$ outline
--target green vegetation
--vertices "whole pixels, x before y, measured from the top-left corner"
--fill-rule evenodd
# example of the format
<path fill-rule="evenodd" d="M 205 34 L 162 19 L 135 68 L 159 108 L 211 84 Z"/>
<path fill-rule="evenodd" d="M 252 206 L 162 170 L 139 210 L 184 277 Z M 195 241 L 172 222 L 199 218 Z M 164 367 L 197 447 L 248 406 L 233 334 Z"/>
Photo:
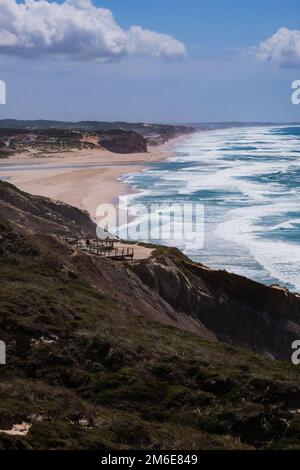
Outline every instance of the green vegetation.
<path fill-rule="evenodd" d="M 115 300 L 107 297 L 90 285 L 79 270 L 68 248 L 52 237 L 22 236 L 15 234 L 5 220 L 0 220 L 0 338 L 7 343 L 7 366 L 1 366 L 0 399 L 0 429 L 10 429 L 15 424 L 26 422 L 32 425 L 26 436 L 10 436 L 0 432 L 0 449 L 244 449 L 253 448 L 300 448 L 300 424 L 297 410 L 300 406 L 300 383 L 298 370 L 288 364 L 267 360 L 250 352 L 219 343 L 204 342 L 195 335 L 156 323 L 147 321 L 142 315 L 138 316 L 126 309 Z"/>

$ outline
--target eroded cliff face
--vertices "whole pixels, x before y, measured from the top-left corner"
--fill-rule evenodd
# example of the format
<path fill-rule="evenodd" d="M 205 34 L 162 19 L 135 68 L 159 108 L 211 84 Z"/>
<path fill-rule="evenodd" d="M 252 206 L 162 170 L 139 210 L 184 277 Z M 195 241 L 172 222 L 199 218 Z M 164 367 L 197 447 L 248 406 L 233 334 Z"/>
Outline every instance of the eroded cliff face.
<path fill-rule="evenodd" d="M 133 131 L 114 130 L 110 130 L 99 134 L 99 144 L 106 149 L 114 153 L 128 154 L 133 153 L 147 153 L 147 143 L 144 137 L 137 133 Z"/>
<path fill-rule="evenodd" d="M 177 311 L 190 317 L 195 321 L 199 321 L 221 341 L 248 348 L 277 359 L 289 360 L 292 353 L 291 345 L 293 341 L 300 338 L 300 295 L 291 294 L 288 290 L 277 286 L 268 287 L 240 276 L 221 271 L 213 270 L 180 257 L 170 257 L 163 255 L 132 266 L 133 270 L 141 280 Z"/>

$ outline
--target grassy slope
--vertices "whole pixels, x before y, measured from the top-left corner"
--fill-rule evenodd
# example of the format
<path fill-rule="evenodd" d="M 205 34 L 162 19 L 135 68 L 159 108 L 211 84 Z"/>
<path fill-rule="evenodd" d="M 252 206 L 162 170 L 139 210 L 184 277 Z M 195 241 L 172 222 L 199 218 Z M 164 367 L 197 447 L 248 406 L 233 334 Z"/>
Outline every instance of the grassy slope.
<path fill-rule="evenodd" d="M 0 448 L 9 449 L 58 449 L 131 449 L 236 449 L 256 447 L 269 447 L 300 448 L 300 418 L 290 410 L 300 408 L 300 383 L 298 371 L 288 364 L 265 360 L 249 352 L 226 345 L 204 342 L 195 335 L 146 321 L 142 316 L 137 316 L 93 289 L 65 261 L 71 263 L 68 251 L 49 238 L 19 238 L 3 220 L 0 227 L 0 338 L 8 343 L 8 365 L 1 367 L 0 396 L 0 429 L 7 429 L 23 420 L 33 424 L 27 437 L 10 437 L 0 433 Z"/>

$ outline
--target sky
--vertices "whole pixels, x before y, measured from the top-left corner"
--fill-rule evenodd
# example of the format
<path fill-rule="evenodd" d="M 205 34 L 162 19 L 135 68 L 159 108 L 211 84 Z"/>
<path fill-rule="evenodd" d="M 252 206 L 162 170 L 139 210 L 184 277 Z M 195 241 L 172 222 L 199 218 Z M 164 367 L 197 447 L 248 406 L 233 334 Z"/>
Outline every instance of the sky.
<path fill-rule="evenodd" d="M 76 120 L 133 121 L 183 123 L 233 121 L 300 121 L 300 107 L 291 103 L 292 82 L 300 79 L 300 4 L 294 0 L 257 0 L 238 2 L 234 0 L 125 0 L 0 0 L 0 79 L 7 83 L 7 105 L 0 105 L 0 118 Z"/>

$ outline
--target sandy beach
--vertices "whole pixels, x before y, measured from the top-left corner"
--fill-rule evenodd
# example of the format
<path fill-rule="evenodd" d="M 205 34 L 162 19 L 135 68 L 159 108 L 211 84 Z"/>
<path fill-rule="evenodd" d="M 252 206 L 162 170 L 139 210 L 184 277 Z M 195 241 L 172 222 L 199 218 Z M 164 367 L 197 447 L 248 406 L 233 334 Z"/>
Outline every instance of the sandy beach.
<path fill-rule="evenodd" d="M 95 219 L 97 206 L 103 203 L 117 203 L 119 196 L 130 192 L 130 188 L 118 180 L 119 177 L 126 174 L 138 172 L 147 167 L 148 164 L 168 158 L 171 154 L 168 149 L 170 145 L 170 140 L 166 145 L 150 148 L 148 153 L 132 154 L 115 154 L 103 149 L 70 151 L 51 156 L 39 157 L 26 153 L 16 155 L 0 163 L 0 175 L 22 190 L 32 194 L 49 197 L 72 205 L 89 212 L 90 216 Z"/>

